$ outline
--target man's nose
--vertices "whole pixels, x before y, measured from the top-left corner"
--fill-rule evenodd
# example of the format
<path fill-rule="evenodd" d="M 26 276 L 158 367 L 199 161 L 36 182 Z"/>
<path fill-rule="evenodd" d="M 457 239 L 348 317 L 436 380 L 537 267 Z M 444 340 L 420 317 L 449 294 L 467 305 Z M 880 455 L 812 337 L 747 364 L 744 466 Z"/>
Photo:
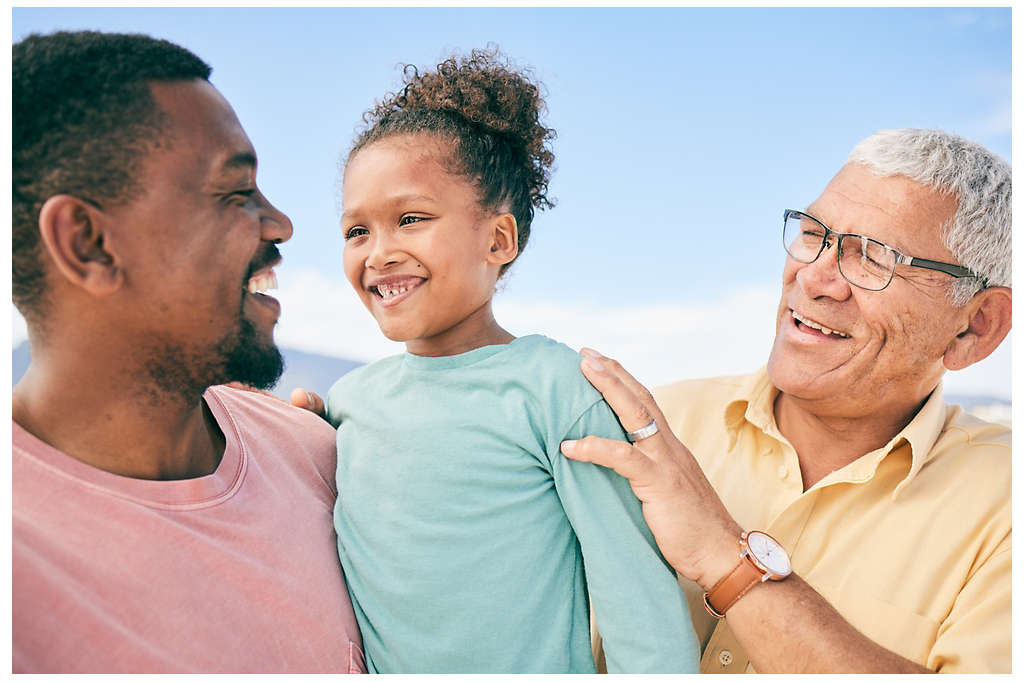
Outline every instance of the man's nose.
<path fill-rule="evenodd" d="M 262 240 L 278 243 L 284 242 L 290 239 L 293 233 L 293 226 L 289 217 L 274 206 L 263 196 L 264 205 L 264 209 L 260 220 L 261 236 Z"/>
<path fill-rule="evenodd" d="M 826 240 L 824 248 L 815 261 L 808 264 L 800 264 L 796 276 L 796 280 L 807 297 L 814 299 L 824 296 L 839 301 L 847 300 L 851 293 L 851 284 L 840 274 L 837 254 L 838 248 L 835 237 Z"/>

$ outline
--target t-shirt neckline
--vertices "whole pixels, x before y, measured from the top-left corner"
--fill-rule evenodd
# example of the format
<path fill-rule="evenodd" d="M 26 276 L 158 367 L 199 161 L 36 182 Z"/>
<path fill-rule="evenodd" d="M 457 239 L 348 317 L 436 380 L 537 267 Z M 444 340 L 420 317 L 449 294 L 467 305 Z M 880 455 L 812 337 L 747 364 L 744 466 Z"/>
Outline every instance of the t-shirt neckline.
<path fill-rule="evenodd" d="M 215 389 L 209 389 L 203 397 L 221 429 L 225 439 L 225 450 L 217 469 L 209 475 L 190 479 L 164 481 L 133 478 L 108 472 L 71 457 L 39 439 L 12 420 L 13 448 L 56 472 L 85 486 L 109 495 L 126 499 L 155 508 L 198 508 L 218 503 L 236 490 L 244 474 L 245 458 L 237 425 Z"/>

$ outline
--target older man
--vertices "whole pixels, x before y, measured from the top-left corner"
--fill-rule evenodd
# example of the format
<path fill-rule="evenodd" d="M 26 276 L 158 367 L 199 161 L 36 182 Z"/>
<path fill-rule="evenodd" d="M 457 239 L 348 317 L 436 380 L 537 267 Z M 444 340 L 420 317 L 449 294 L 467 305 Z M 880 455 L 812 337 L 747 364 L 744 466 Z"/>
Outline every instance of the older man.
<path fill-rule="evenodd" d="M 80 32 L 28 37 L 13 47 L 13 299 L 28 323 L 33 362 L 13 394 L 13 672 L 355 672 L 363 669 L 360 641 L 336 553 L 333 520 L 334 431 L 314 416 L 262 395 L 211 386 L 233 380 L 271 386 L 283 367 L 272 336 L 280 305 L 261 292 L 273 286 L 278 244 L 292 236 L 291 222 L 256 189 L 256 153 L 228 103 L 207 80 L 211 69 L 186 49 L 144 36 Z"/>
<path fill-rule="evenodd" d="M 775 342 L 766 368 L 752 375 L 677 383 L 657 392 L 658 403 L 616 363 L 589 350 L 582 369 L 613 405 L 627 429 L 639 429 L 635 446 L 589 438 L 562 446 L 566 456 L 612 467 L 630 479 L 664 555 L 674 564 L 688 593 L 703 648 L 703 672 L 913 671 L 1004 672 L 1011 671 L 1011 579 L 1010 430 L 972 418 L 942 400 L 941 375 L 982 360 L 997 347 L 1011 329 L 1010 250 L 1010 168 L 977 144 L 936 130 L 883 131 L 861 142 L 821 195 L 804 210 L 786 210 L 783 233 L 787 255 Z"/>

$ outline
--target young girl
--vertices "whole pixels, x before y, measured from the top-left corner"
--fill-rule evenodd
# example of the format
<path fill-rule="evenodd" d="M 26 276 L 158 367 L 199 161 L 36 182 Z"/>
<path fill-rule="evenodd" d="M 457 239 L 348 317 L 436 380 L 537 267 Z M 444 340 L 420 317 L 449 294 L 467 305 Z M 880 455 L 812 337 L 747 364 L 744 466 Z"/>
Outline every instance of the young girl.
<path fill-rule="evenodd" d="M 606 469 L 562 458 L 559 443 L 588 435 L 623 438 L 623 432 L 611 410 L 580 373 L 578 353 L 541 335 L 516 338 L 497 324 L 490 305 L 497 280 L 527 244 L 534 208 L 548 208 L 547 183 L 553 155 L 545 143 L 555 135 L 538 122 L 543 104 L 536 85 L 498 60 L 496 53 L 475 51 L 468 58 L 450 59 L 424 75 L 407 68 L 404 87 L 365 115 L 367 126 L 348 155 L 343 184 L 344 268 L 348 279 L 387 337 L 405 342 L 407 352 L 350 372 L 334 385 L 326 400 L 328 418 L 338 429 L 338 501 L 335 512 L 338 545 L 371 671 L 412 673 L 471 672 L 594 672 L 588 617 L 588 595 L 600 624 L 609 672 L 696 672 L 697 648 L 684 595 L 658 551 L 627 481 Z"/>

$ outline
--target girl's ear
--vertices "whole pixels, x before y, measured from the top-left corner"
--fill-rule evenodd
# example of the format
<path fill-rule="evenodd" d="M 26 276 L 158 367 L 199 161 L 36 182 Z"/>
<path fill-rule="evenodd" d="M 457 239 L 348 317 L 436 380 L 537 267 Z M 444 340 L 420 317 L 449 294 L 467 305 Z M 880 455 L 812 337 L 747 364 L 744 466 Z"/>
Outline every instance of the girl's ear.
<path fill-rule="evenodd" d="M 103 296 L 115 292 L 123 282 L 123 274 L 112 252 L 101 223 L 101 215 L 98 209 L 79 198 L 69 195 L 55 195 L 46 200 L 40 211 L 38 226 L 43 247 L 53 264 L 56 271 L 65 281 L 94 295 Z"/>
<path fill-rule="evenodd" d="M 516 219 L 511 213 L 501 213 L 493 218 L 490 222 L 491 230 L 491 240 L 487 257 L 487 262 L 495 264 L 502 265 L 512 262 L 518 254 L 518 228 Z"/>

